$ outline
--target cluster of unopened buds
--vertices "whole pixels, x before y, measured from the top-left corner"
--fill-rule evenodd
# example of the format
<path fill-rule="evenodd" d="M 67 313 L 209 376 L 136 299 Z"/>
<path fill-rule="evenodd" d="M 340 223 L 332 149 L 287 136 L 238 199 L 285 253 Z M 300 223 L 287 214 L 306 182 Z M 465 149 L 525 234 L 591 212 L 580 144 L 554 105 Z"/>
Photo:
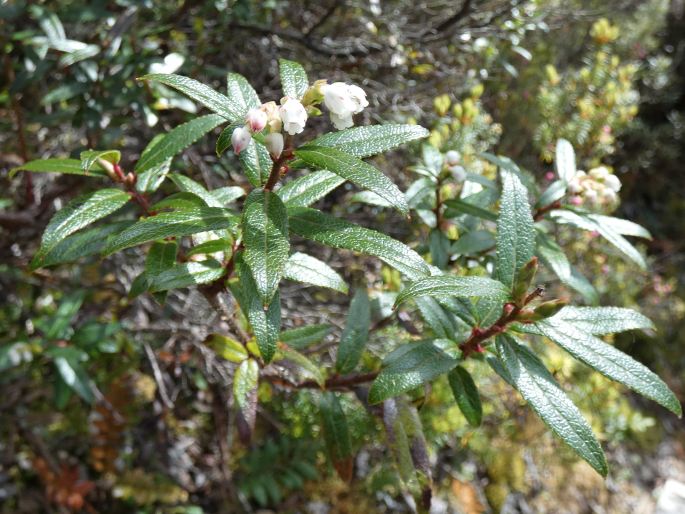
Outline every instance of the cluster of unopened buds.
<path fill-rule="evenodd" d="M 618 199 L 618 193 L 621 188 L 621 183 L 618 177 L 612 173 L 604 166 L 600 166 L 592 169 L 586 173 L 580 169 L 573 178 L 568 182 L 568 190 L 571 195 L 570 203 L 577 206 L 586 205 L 589 207 L 600 208 L 610 207 L 615 205 Z"/>
<path fill-rule="evenodd" d="M 457 150 L 450 150 L 445 153 L 444 160 L 444 165 L 456 182 L 461 184 L 466 178 L 466 171 L 462 164 L 462 155 Z"/>
<path fill-rule="evenodd" d="M 301 99 L 284 96 L 278 106 L 275 101 L 271 101 L 249 111 L 245 119 L 245 125 L 237 128 L 232 133 L 231 142 L 235 153 L 240 154 L 249 144 L 253 135 L 265 132 L 264 142 L 272 158 L 279 158 L 284 148 L 284 133 L 290 136 L 303 132 L 309 116 L 321 115 L 321 111 L 316 106 L 323 103 L 328 110 L 331 121 L 337 130 L 353 127 L 353 115 L 358 114 L 369 105 L 364 90 L 355 85 L 338 82 L 329 84 L 324 80 L 319 80 L 309 87 Z"/>

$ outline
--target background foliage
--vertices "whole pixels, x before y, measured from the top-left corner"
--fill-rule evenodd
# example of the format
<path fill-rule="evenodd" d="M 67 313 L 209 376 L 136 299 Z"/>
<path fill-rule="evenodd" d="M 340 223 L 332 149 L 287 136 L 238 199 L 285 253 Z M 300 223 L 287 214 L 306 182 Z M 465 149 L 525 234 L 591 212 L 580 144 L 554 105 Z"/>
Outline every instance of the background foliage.
<path fill-rule="evenodd" d="M 494 180 L 497 168 L 480 153 L 507 154 L 545 188 L 551 181 L 555 143 L 560 136 L 572 142 L 582 170 L 607 165 L 622 181 L 621 201 L 602 203 L 597 209 L 644 224 L 654 237 L 637 245 L 651 272 L 623 258 L 597 234 L 561 229 L 557 235 L 571 262 L 595 287 L 560 282 L 554 275 L 537 277 L 554 294 L 638 309 L 655 321 L 657 331 L 620 333 L 611 342 L 659 373 L 681 399 L 685 387 L 682 223 L 683 101 L 685 19 L 680 1 L 556 2 L 552 1 L 376 2 L 79 2 L 8 2 L 0 5 L 0 43 L 3 48 L 0 133 L 0 263 L 0 382 L 2 389 L 0 491 L 3 512 L 77 511 L 194 513 L 269 508 L 285 512 L 410 511 L 412 503 L 381 439 L 383 424 L 344 398 L 319 405 L 319 395 L 262 381 L 258 390 L 260 408 L 251 442 L 243 445 L 235 429 L 230 377 L 216 354 L 231 350 L 224 342 L 206 340 L 222 324 L 197 291 L 173 291 L 162 306 L 151 296 L 128 297 L 131 286 L 144 268 L 142 252 L 30 271 L 43 231 L 54 213 L 87 189 L 88 180 L 77 176 L 21 173 L 10 179 L 9 170 L 37 158 L 79 156 L 83 149 L 118 148 L 124 170 L 133 168 L 151 138 L 194 118 L 199 106 L 165 84 L 134 80 L 148 73 L 181 73 L 223 91 L 226 70 L 244 74 L 263 98 L 280 97 L 278 57 L 303 62 L 309 76 L 356 82 L 368 92 L 371 105 L 357 120 L 359 125 L 417 122 L 431 129 L 429 151 L 417 144 L 377 158 L 373 162 L 407 192 L 430 164 L 431 153 L 458 149 L 466 171 Z M 473 429 L 454 403 L 449 381 L 442 376 L 424 398 L 414 398 L 425 433 L 437 505 L 463 512 L 507 511 L 584 512 L 594 503 L 609 512 L 650 511 L 652 489 L 671 473 L 685 474 L 676 457 L 684 452 L 678 421 L 546 345 L 544 361 L 605 443 L 615 486 L 609 489 L 546 431 L 505 383 L 478 366 L 470 368 L 483 398 L 482 426 Z M 486 250 L 494 243 L 476 227 L 441 224 L 417 195 L 411 224 L 354 187 L 336 189 L 318 207 L 405 241 L 425 241 L 433 264 L 444 268 L 453 256 Z M 373 259 L 318 248 L 316 256 L 340 270 L 353 289 L 370 291 L 371 331 L 363 365 L 373 368 L 388 351 L 424 328 L 420 317 L 409 310 L 398 313 L 396 323 L 386 323 L 388 295 L 401 289 L 399 274 Z M 286 285 L 281 294 L 285 329 L 329 323 L 308 334 L 294 333 L 291 345 L 327 353 L 343 334 L 349 297 L 323 289 Z M 181 153 L 176 168 L 212 190 L 243 181 L 238 160 L 229 152 L 217 157 L 213 138 L 205 137 Z M 337 475 L 326 459 L 323 408 L 348 415 L 349 453 L 338 458 Z M 460 198 L 459 169 L 440 191 L 445 203 Z M 458 257 L 478 275 L 482 260 Z M 312 253 L 311 244 L 296 240 L 293 249 Z M 313 130 L 323 131 L 323 120 L 313 119 Z M 342 480 L 352 468 L 355 481 Z M 97 383 L 97 398 L 86 381 Z"/>

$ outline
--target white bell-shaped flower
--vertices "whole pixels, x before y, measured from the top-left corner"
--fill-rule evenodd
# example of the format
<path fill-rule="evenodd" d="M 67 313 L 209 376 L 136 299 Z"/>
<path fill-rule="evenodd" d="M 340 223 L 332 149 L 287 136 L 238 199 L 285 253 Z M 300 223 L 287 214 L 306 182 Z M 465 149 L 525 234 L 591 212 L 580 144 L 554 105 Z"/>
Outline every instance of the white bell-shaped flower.
<path fill-rule="evenodd" d="M 302 103 L 295 99 L 294 98 L 286 97 L 285 102 L 280 106 L 279 111 L 284 130 L 291 135 L 299 134 L 303 131 L 307 120 L 307 113 Z"/>
<path fill-rule="evenodd" d="M 351 127 L 354 125 L 352 114 L 343 117 L 339 116 L 331 111 L 330 116 L 331 121 L 336 129 L 340 130 Z"/>
<path fill-rule="evenodd" d="M 360 87 L 353 84 L 348 86 L 348 91 L 352 99 L 356 106 L 356 109 L 354 110 L 354 114 L 357 114 L 363 111 L 363 109 L 369 105 L 366 95 L 365 91 Z"/>
<path fill-rule="evenodd" d="M 239 127 L 234 130 L 231 136 L 231 141 L 235 154 L 238 155 L 247 147 L 250 142 L 251 138 L 251 134 L 247 127 L 243 126 L 244 127 Z"/>
<path fill-rule="evenodd" d="M 352 115 L 360 113 L 369 104 L 366 98 L 366 94 L 363 89 L 355 85 L 351 85 L 340 82 L 334 83 L 322 86 L 323 97 L 323 102 L 330 112 L 331 121 L 338 130 L 350 127 L 353 125 Z"/>
<path fill-rule="evenodd" d="M 621 190 L 621 182 L 619 178 L 613 174 L 609 174 L 604 178 L 604 183 L 608 189 L 616 193 Z"/>
<path fill-rule="evenodd" d="M 458 151 L 454 150 L 450 150 L 446 152 L 445 156 L 445 160 L 448 166 L 454 166 L 460 163 L 461 159 L 461 155 Z"/>
<path fill-rule="evenodd" d="M 245 120 L 247 124 L 252 132 L 261 132 L 265 127 L 267 123 L 268 119 L 267 113 L 260 109 L 250 109 L 247 114 Z"/>
<path fill-rule="evenodd" d="M 278 159 L 283 151 L 284 145 L 284 139 L 282 134 L 278 132 L 273 132 L 268 134 L 265 138 L 265 145 L 270 154 L 273 159 Z"/>

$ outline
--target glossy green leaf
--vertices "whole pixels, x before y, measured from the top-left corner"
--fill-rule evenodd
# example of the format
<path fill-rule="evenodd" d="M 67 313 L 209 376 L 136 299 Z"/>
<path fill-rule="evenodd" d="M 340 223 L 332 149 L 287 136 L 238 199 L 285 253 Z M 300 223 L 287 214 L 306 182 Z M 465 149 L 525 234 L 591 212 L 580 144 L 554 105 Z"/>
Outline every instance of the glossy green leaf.
<path fill-rule="evenodd" d="M 640 225 L 631 221 L 615 217 L 597 214 L 588 214 L 588 217 L 593 220 L 598 224 L 606 226 L 609 229 L 621 235 L 628 236 L 638 237 L 651 240 L 652 237 L 649 231 Z"/>
<path fill-rule="evenodd" d="M 343 248 L 375 256 L 379 258 L 411 279 L 416 279 L 429 275 L 429 269 L 424 260 L 413 250 L 396 240 L 384 234 L 358 226 L 313 209 L 301 207 L 288 208 L 291 231 L 300 236 L 336 248 Z"/>
<path fill-rule="evenodd" d="M 285 265 L 283 273 L 283 277 L 290 280 L 332 289 L 347 294 L 348 287 L 342 277 L 325 263 L 311 256 L 300 252 L 296 252 L 289 257 Z"/>
<path fill-rule="evenodd" d="M 196 118 L 190 121 L 176 127 L 169 132 L 152 147 L 146 152 L 142 154 L 135 166 L 135 171 L 139 173 L 162 164 L 195 142 L 200 138 L 221 124 L 226 122 L 221 116 L 211 114 Z"/>
<path fill-rule="evenodd" d="M 189 192 L 201 198 L 208 207 L 224 207 L 226 206 L 209 191 L 204 186 L 184 175 L 178 174 L 171 174 L 169 177 L 181 192 Z"/>
<path fill-rule="evenodd" d="M 424 138 L 429 135 L 429 131 L 422 126 L 416 125 L 387 124 L 389 125 L 378 125 L 354 127 L 322 135 L 311 141 L 308 145 L 323 147 L 331 147 L 358 158 L 363 158 L 382 153 L 414 140 Z"/>
<path fill-rule="evenodd" d="M 404 195 L 395 184 L 376 168 L 355 157 L 333 148 L 310 146 L 300 147 L 295 151 L 295 155 L 307 163 L 321 169 L 328 170 L 353 183 L 364 189 L 368 189 L 387 201 L 402 214 L 407 215 L 409 209 Z"/>
<path fill-rule="evenodd" d="M 82 290 L 78 290 L 64 296 L 60 301 L 55 313 L 49 317 L 45 324 L 38 327 L 44 332 L 45 338 L 49 340 L 60 339 L 66 337 L 66 331 L 71 324 L 81 307 L 85 298 L 85 292 Z"/>
<path fill-rule="evenodd" d="M 34 259 L 31 264 L 31 268 L 44 267 L 51 266 L 68 262 L 73 262 L 83 257 L 99 254 L 105 246 L 108 238 L 113 234 L 119 233 L 132 224 L 132 221 L 122 221 L 99 226 L 91 229 L 80 231 L 65 238 L 38 259 Z"/>
<path fill-rule="evenodd" d="M 234 399 L 238 407 L 242 410 L 246 410 L 250 407 L 248 398 L 251 392 L 257 389 L 259 378 L 259 364 L 253 359 L 247 359 L 242 362 L 235 372 L 233 380 L 233 391 Z"/>
<path fill-rule="evenodd" d="M 276 192 L 281 198 L 287 207 L 307 207 L 322 198 L 345 182 L 345 179 L 327 170 L 319 170 L 307 174 L 287 183 Z"/>
<path fill-rule="evenodd" d="M 398 295 L 395 302 L 395 307 L 408 299 L 426 296 L 476 297 L 491 298 L 505 301 L 509 295 L 508 289 L 501 283 L 496 280 L 484 277 L 468 276 L 439 275 L 424 278 L 413 282 L 403 289 Z"/>
<path fill-rule="evenodd" d="M 290 249 L 288 229 L 288 216 L 285 206 L 277 195 L 269 191 L 255 190 L 247 197 L 245 210 L 243 217 L 244 261 L 250 269 L 256 284 L 257 290 L 265 305 L 269 303 L 281 280 Z"/>
<path fill-rule="evenodd" d="M 444 203 L 449 209 L 453 210 L 458 214 L 465 214 L 477 217 L 489 221 L 496 221 L 497 217 L 495 214 L 463 199 L 452 199 L 444 201 Z M 452 213 L 448 211 L 446 214 L 451 217 Z"/>
<path fill-rule="evenodd" d="M 120 250 L 152 241 L 169 237 L 181 237 L 209 231 L 235 228 L 238 222 L 238 218 L 225 209 L 210 207 L 202 207 L 181 211 L 160 213 L 140 220 L 117 236 L 110 239 L 104 251 L 104 255 L 109 255 Z"/>
<path fill-rule="evenodd" d="M 459 329 L 459 325 L 452 313 L 448 311 L 433 298 L 426 296 L 416 298 L 416 303 L 422 317 L 432 330 L 437 337 L 446 338 L 455 338 L 455 335 Z"/>
<path fill-rule="evenodd" d="M 323 430 L 324 439 L 327 451 L 333 465 L 340 476 L 344 481 L 349 481 L 352 479 L 353 455 L 347 419 L 341 405 L 336 393 L 330 392 L 324 392 L 321 396 L 319 404 Z"/>
<path fill-rule="evenodd" d="M 215 151 L 218 157 L 219 157 L 227 150 L 232 146 L 231 138 L 234 130 L 239 127 L 244 126 L 243 123 L 229 125 L 222 129 L 221 133 L 217 139 L 215 146 Z"/>
<path fill-rule="evenodd" d="M 315 324 L 283 331 L 280 335 L 280 340 L 292 348 L 301 350 L 309 346 L 322 340 L 325 336 L 331 332 L 333 326 L 326 324 Z"/>
<path fill-rule="evenodd" d="M 24 164 L 11 169 L 9 173 L 9 179 L 14 176 L 20 171 L 58 173 L 100 177 L 107 176 L 104 170 L 97 164 L 93 165 L 88 171 L 84 171 L 81 164 L 81 160 L 77 159 L 68 159 L 50 158 L 30 161 Z"/>
<path fill-rule="evenodd" d="M 241 107 L 238 101 L 219 93 L 208 86 L 190 78 L 174 74 L 147 74 L 138 80 L 147 80 L 159 82 L 171 87 L 179 91 L 193 100 L 199 103 L 232 122 L 241 120 Z"/>
<path fill-rule="evenodd" d="M 271 171 L 273 163 L 268 151 L 264 145 L 253 138 L 244 150 L 239 154 L 238 158 L 245 173 L 249 181 L 254 187 L 258 187 L 267 181 Z"/>
<path fill-rule="evenodd" d="M 190 257 L 194 255 L 201 255 L 212 254 L 220 252 L 226 253 L 230 255 L 232 249 L 232 245 L 230 241 L 224 238 L 212 239 L 196 245 L 191 248 L 185 253 L 186 257 Z"/>
<path fill-rule="evenodd" d="M 95 400 L 92 383 L 86 371 L 81 364 L 81 360 L 85 359 L 86 355 L 81 351 L 71 347 L 63 348 L 54 347 L 49 350 L 48 354 L 52 357 L 54 365 L 65 384 L 85 401 L 92 404 Z"/>
<path fill-rule="evenodd" d="M 476 230 L 464 234 L 456 241 L 451 245 L 451 252 L 458 255 L 472 255 L 487 251 L 488 250 L 495 247 L 496 242 L 494 237 L 490 232 L 482 230 Z"/>
<path fill-rule="evenodd" d="M 482 419 L 482 405 L 478 391 L 473 379 L 466 369 L 460 366 L 458 366 L 448 373 L 448 378 L 449 384 L 459 408 L 471 426 L 477 427 L 480 426 Z"/>
<path fill-rule="evenodd" d="M 574 357 L 611 379 L 623 384 L 644 396 L 651 399 L 680 416 L 682 412 L 680 403 L 675 395 L 662 380 L 645 366 L 632 358 L 596 337 L 585 333 L 572 324 L 565 321 L 556 316 L 534 324 L 541 333 L 569 352 Z"/>
<path fill-rule="evenodd" d="M 508 287 L 512 288 L 516 281 L 519 270 L 534 256 L 535 246 L 535 232 L 528 197 L 528 192 L 519 179 L 515 174 L 505 169 L 501 169 L 500 174 L 502 182 L 502 194 L 499 215 L 497 225 L 497 234 L 496 277 Z"/>
<path fill-rule="evenodd" d="M 507 336 L 498 336 L 496 344 L 499 359 L 512 383 L 529 405 L 548 427 L 601 475 L 606 477 L 608 470 L 605 456 L 589 425 L 575 405 L 568 398 L 541 361 L 528 349 Z"/>
<path fill-rule="evenodd" d="M 190 262 L 177 265 L 152 277 L 151 284 L 149 288 L 150 292 L 166 291 L 172 289 L 190 287 L 216 281 L 220 279 L 226 273 L 226 269 L 217 261 L 212 259 L 199 262 Z"/>
<path fill-rule="evenodd" d="M 340 339 L 336 362 L 336 368 L 339 374 L 344 374 L 349 373 L 354 370 L 360 360 L 368 339 L 371 320 L 370 316 L 371 310 L 368 296 L 366 291 L 362 289 L 358 289 L 355 293 L 350 305 L 347 316 L 346 324 Z"/>
<path fill-rule="evenodd" d="M 299 366 L 299 367 L 306 377 L 313 379 L 322 389 L 325 383 L 325 378 L 316 364 L 306 356 L 296 350 L 285 345 L 280 345 L 277 354 L 277 358 L 281 358 L 289 360 Z"/>
<path fill-rule="evenodd" d="M 170 170 L 173 158 L 170 157 L 156 165 L 152 166 L 137 174 L 137 180 L 135 186 L 137 191 L 142 192 L 154 192 L 160 187 Z M 158 134 L 152 138 L 141 154 L 141 158 L 145 157 L 158 143 L 165 139 L 165 134 Z"/>
<path fill-rule="evenodd" d="M 551 319 L 556 320 L 562 320 L 574 326 L 580 331 L 595 335 L 603 335 L 637 329 L 648 330 L 655 330 L 655 327 L 649 318 L 632 309 L 616 307 L 586 307 L 566 306 Z"/>
<path fill-rule="evenodd" d="M 227 94 L 237 108 L 241 116 L 244 117 L 250 109 L 257 108 L 261 105 L 258 95 L 245 77 L 237 73 L 227 73 Z"/>
<path fill-rule="evenodd" d="M 309 86 L 309 82 L 305 70 L 299 63 L 281 58 L 279 61 L 279 72 L 284 96 L 287 96 L 296 99 L 301 99 L 304 95 Z"/>
<path fill-rule="evenodd" d="M 80 156 L 81 162 L 81 167 L 84 173 L 84 175 L 89 173 L 91 169 L 97 163 L 100 158 L 111 163 L 117 163 L 120 161 L 121 155 L 120 151 L 116 150 L 90 150 L 81 152 Z"/>
<path fill-rule="evenodd" d="M 148 284 L 153 285 L 157 276 L 174 268 L 176 262 L 178 246 L 177 241 L 156 241 L 151 245 L 146 258 L 144 273 Z M 162 304 L 166 297 L 166 292 L 157 292 L 154 297 Z"/>
<path fill-rule="evenodd" d="M 172 211 L 185 211 L 208 207 L 205 201 L 194 193 L 184 192 L 180 192 L 169 195 L 151 206 L 149 211 L 158 213 Z"/>
<path fill-rule="evenodd" d="M 249 356 L 248 352 L 245 346 L 238 341 L 229 337 L 219 334 L 211 334 L 205 342 L 205 344 L 223 358 L 234 363 L 239 364 L 246 360 Z"/>
<path fill-rule="evenodd" d="M 422 342 L 418 343 L 407 343 L 396 350 L 386 357 L 386 364 L 372 384 L 369 394 L 369 403 L 375 404 L 419 386 L 453 369 L 460 361 L 451 357 L 432 342 Z"/>
<path fill-rule="evenodd" d="M 555 165 L 558 177 L 563 181 L 567 183 L 576 175 L 576 161 L 574 149 L 568 141 L 564 139 L 559 139 L 556 146 Z"/>
<path fill-rule="evenodd" d="M 41 246 L 33 261 L 34 268 L 40 266 L 45 255 L 69 235 L 90 224 L 113 213 L 125 205 L 130 199 L 129 194 L 119 189 L 102 189 L 97 191 L 80 196 L 55 213 L 45 229 L 41 242 Z"/>

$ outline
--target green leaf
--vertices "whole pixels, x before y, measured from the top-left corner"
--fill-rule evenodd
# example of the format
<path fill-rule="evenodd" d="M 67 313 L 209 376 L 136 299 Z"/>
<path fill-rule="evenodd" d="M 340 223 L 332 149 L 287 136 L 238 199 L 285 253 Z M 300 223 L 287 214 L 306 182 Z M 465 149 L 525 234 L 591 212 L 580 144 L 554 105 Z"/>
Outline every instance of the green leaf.
<path fill-rule="evenodd" d="M 288 347 L 287 345 L 280 345 L 277 353 L 278 359 L 283 358 L 291 361 L 299 366 L 307 377 L 312 378 L 322 389 L 325 383 L 325 379 L 319 368 L 307 357 L 296 350 Z"/>
<path fill-rule="evenodd" d="M 64 348 L 59 348 L 55 347 L 50 349 L 48 354 L 52 356 L 54 364 L 61 378 L 67 386 L 77 394 L 85 401 L 92 404 L 95 400 L 94 396 L 92 383 L 86 371 L 81 365 L 80 360 L 87 358 L 85 354 L 79 350 L 70 347 Z"/>
<path fill-rule="evenodd" d="M 430 131 L 418 125 L 389 124 L 385 125 L 361 126 L 328 133 L 318 137 L 307 144 L 312 146 L 336 148 L 340 151 L 358 158 L 363 158 L 382 153 L 411 141 L 427 137 Z"/>
<path fill-rule="evenodd" d="M 244 150 L 239 154 L 238 158 L 245 173 L 249 181 L 254 187 L 258 187 L 267 181 L 270 174 L 273 163 L 268 151 L 264 145 L 253 138 Z"/>
<path fill-rule="evenodd" d="M 103 218 L 123 207 L 130 199 L 129 194 L 119 189 L 103 189 L 83 195 L 73 200 L 54 215 L 48 224 L 43 234 L 40 248 L 33 261 L 34 268 L 40 266 L 45 255 L 69 235 L 99 219 Z"/>
<path fill-rule="evenodd" d="M 288 216 L 285 206 L 277 195 L 269 191 L 255 190 L 247 197 L 245 210 L 243 217 L 244 261 L 250 269 L 256 284 L 258 293 L 262 298 L 264 305 L 268 304 L 277 289 L 283 273 L 290 249 L 288 229 Z"/>
<path fill-rule="evenodd" d="M 245 195 L 245 189 L 239 186 L 225 186 L 211 191 L 210 194 L 216 199 L 220 202 L 221 206 L 225 206 L 229 204 L 233 203 L 238 199 Z"/>
<path fill-rule="evenodd" d="M 102 159 L 111 163 L 115 164 L 119 162 L 121 157 L 120 151 L 116 150 L 91 150 L 87 151 L 81 152 L 80 156 L 82 169 L 84 174 L 88 174 L 92 167 L 97 163 L 98 159 Z"/>
<path fill-rule="evenodd" d="M 496 242 L 495 239 L 490 232 L 482 230 L 477 230 L 466 233 L 460 236 L 458 240 L 453 243 L 451 247 L 451 253 L 459 255 L 472 255 L 487 251 L 488 250 L 495 247 Z"/>
<path fill-rule="evenodd" d="M 109 241 L 104 250 L 104 256 L 109 255 L 120 250 L 152 241 L 169 237 L 181 237 L 203 232 L 225 229 L 231 229 L 236 227 L 238 218 L 226 209 L 210 207 L 202 207 L 179 211 L 162 213 L 142 219 Z"/>
<path fill-rule="evenodd" d="M 98 254 L 102 251 L 110 235 L 119 233 L 132 224 L 132 221 L 121 221 L 78 232 L 69 236 L 61 241 L 53 247 L 38 260 L 34 259 L 31 265 L 31 270 L 40 267 L 45 267 L 68 262 L 72 262 L 82 257 Z"/>
<path fill-rule="evenodd" d="M 302 98 L 309 87 L 309 82 L 305 70 L 299 63 L 284 59 L 279 59 L 279 68 L 280 78 L 284 95 L 298 100 Z"/>
<path fill-rule="evenodd" d="M 659 377 L 642 364 L 598 338 L 583 332 L 570 323 L 558 318 L 558 315 L 535 324 L 541 333 L 562 347 L 574 357 L 611 379 L 623 384 L 644 396 L 651 399 L 680 416 L 682 412 L 680 403 L 675 395 Z M 611 324 L 611 319 L 606 321 Z M 595 311 L 600 309 L 591 309 Z"/>
<path fill-rule="evenodd" d="M 85 297 L 85 291 L 78 290 L 63 297 L 60 302 L 58 307 L 53 315 L 49 319 L 43 331 L 47 340 L 59 339 L 65 337 L 67 328 L 69 327 L 80 309 Z"/>
<path fill-rule="evenodd" d="M 288 345 L 289 347 L 301 350 L 309 346 L 314 343 L 321 341 L 332 329 L 331 325 L 325 324 L 317 324 L 282 331 L 280 335 L 280 341 Z"/>
<path fill-rule="evenodd" d="M 218 157 L 219 157 L 227 150 L 232 146 L 231 138 L 234 130 L 239 127 L 244 125 L 242 124 L 231 124 L 224 128 L 217 139 L 215 146 L 215 151 Z"/>
<path fill-rule="evenodd" d="M 565 196 L 566 192 L 566 184 L 560 180 L 557 180 L 550 184 L 548 188 L 541 194 L 536 204 L 536 207 L 541 208 L 546 207 L 557 201 L 561 200 Z"/>
<path fill-rule="evenodd" d="M 250 109 L 256 108 L 260 107 L 261 103 L 257 94 L 245 77 L 237 73 L 228 73 L 227 78 L 227 90 L 228 96 L 239 110 L 238 111 L 243 118 Z"/>
<path fill-rule="evenodd" d="M 339 274 L 323 262 L 313 257 L 303 253 L 297 252 L 288 257 L 283 273 L 283 277 L 287 279 L 317 286 L 329 288 L 345 294 L 348 292 L 348 286 Z"/>
<path fill-rule="evenodd" d="M 173 158 L 170 157 L 156 165 L 152 166 L 137 174 L 136 189 L 140 192 L 154 192 L 159 188 L 169 172 Z M 165 134 L 157 134 L 148 144 L 141 154 L 141 158 L 146 158 L 147 154 L 161 141 L 165 139 Z"/>
<path fill-rule="evenodd" d="M 203 186 L 197 182 L 183 175 L 177 174 L 173 174 L 168 177 L 173 181 L 180 191 L 191 193 L 201 198 L 208 207 L 224 207 L 224 204 Z"/>
<path fill-rule="evenodd" d="M 230 241 L 224 238 L 219 239 L 212 239 L 196 245 L 191 248 L 185 253 L 186 257 L 190 257 L 194 255 L 206 255 L 221 252 L 231 255 L 232 245 Z"/>
<path fill-rule="evenodd" d="M 34 160 L 23 164 L 10 170 L 9 174 L 9 178 L 13 177 L 20 171 L 57 173 L 100 177 L 107 176 L 104 170 L 97 164 L 92 166 L 88 171 L 84 171 L 81 164 L 81 160 L 77 159 L 65 159 L 52 158 L 48 159 Z"/>
<path fill-rule="evenodd" d="M 259 378 L 259 364 L 253 359 L 247 359 L 242 362 L 235 372 L 233 383 L 233 395 L 236 403 L 240 409 L 244 411 L 250 409 L 249 400 L 249 395 L 257 389 Z"/>
<path fill-rule="evenodd" d="M 332 172 L 364 189 L 368 189 L 387 201 L 403 215 L 407 215 L 409 210 L 404 194 L 399 190 L 395 184 L 378 170 L 372 166 L 359 159 L 334 148 L 318 147 L 308 145 L 295 150 L 295 155 L 309 164 Z"/>
<path fill-rule="evenodd" d="M 628 236 L 639 237 L 651 240 L 652 238 L 650 232 L 639 224 L 623 219 L 597 214 L 589 214 L 588 217 L 600 225 L 604 225 L 609 229 L 621 235 Z"/>
<path fill-rule="evenodd" d="M 495 214 L 474 204 L 462 199 L 452 199 L 444 201 L 444 203 L 448 208 L 453 210 L 460 214 L 466 214 L 490 221 L 496 221 L 497 217 Z M 447 215 L 452 217 L 452 214 L 448 212 Z"/>
<path fill-rule="evenodd" d="M 287 207 L 307 207 L 322 198 L 345 182 L 345 179 L 327 170 L 319 170 L 305 175 L 287 183 L 276 192 L 281 198 Z"/>
<path fill-rule="evenodd" d="M 555 163 L 557 174 L 563 182 L 568 183 L 576 174 L 576 161 L 574 149 L 568 141 L 564 139 L 559 139 L 556 146 Z"/>
<path fill-rule="evenodd" d="M 184 211 L 207 207 L 207 203 L 194 193 L 180 192 L 172 194 L 156 203 L 150 207 L 150 212 L 175 211 Z"/>
<path fill-rule="evenodd" d="M 176 241 L 156 241 L 151 246 L 146 259 L 144 272 L 148 282 L 154 284 L 157 277 L 163 273 L 173 268 L 176 263 L 178 245 Z M 155 294 L 155 298 L 162 304 L 166 297 L 165 292 Z"/>
<path fill-rule="evenodd" d="M 568 398 L 541 361 L 529 350 L 506 335 L 497 336 L 496 346 L 499 360 L 512 383 L 529 405 L 548 427 L 599 473 L 603 476 L 607 475 L 608 469 L 604 454 L 589 425 L 575 405 Z"/>
<path fill-rule="evenodd" d="M 432 380 L 438 376 L 451 370 L 457 365 L 459 361 L 451 357 L 432 342 L 421 342 L 419 343 L 410 343 L 403 345 L 386 357 L 385 366 L 372 384 L 369 394 L 369 403 L 374 404 L 398 395 Z"/>
<path fill-rule="evenodd" d="M 464 415 L 470 425 L 476 427 L 480 426 L 482 419 L 482 405 L 478 391 L 473 379 L 465 368 L 458 366 L 449 372 L 448 377 L 449 383 L 455 399 L 461 411 Z"/>
<path fill-rule="evenodd" d="M 288 209 L 291 231 L 300 236 L 336 248 L 343 248 L 375 256 L 379 258 L 411 279 L 416 279 L 429 275 L 429 268 L 423 259 L 413 250 L 396 240 L 384 234 L 358 226 L 313 209 L 301 207 Z"/>
<path fill-rule="evenodd" d="M 345 327 L 341 336 L 337 354 L 336 367 L 338 373 L 343 374 L 351 372 L 358 364 L 368 339 L 371 319 L 370 314 L 371 310 L 368 296 L 366 291 L 362 289 L 358 289 L 352 299 L 348 313 Z"/>
<path fill-rule="evenodd" d="M 166 291 L 171 289 L 184 288 L 216 281 L 220 279 L 226 272 L 226 269 L 217 261 L 210 259 L 199 262 L 190 262 L 177 265 L 152 277 L 151 284 L 149 288 L 150 292 Z"/>
<path fill-rule="evenodd" d="M 241 120 L 241 107 L 239 102 L 222 94 L 203 84 L 190 78 L 174 74 L 147 74 L 138 80 L 149 80 L 159 82 L 171 87 L 179 91 L 193 100 L 199 103 L 232 122 Z"/>
<path fill-rule="evenodd" d="M 347 419 L 336 394 L 331 391 L 322 393 L 319 405 L 321 415 L 324 439 L 327 451 L 333 465 L 341 478 L 345 481 L 350 481 L 352 478 L 353 462 L 353 455 Z"/>
<path fill-rule="evenodd" d="M 241 261 L 236 266 L 240 280 L 239 284 L 231 282 L 231 290 L 238 301 L 252 328 L 261 356 L 265 363 L 269 363 L 273 358 L 276 350 L 280 332 L 281 315 L 280 304 L 280 295 L 277 290 L 268 307 L 264 307 L 261 297 L 257 293 L 257 287 L 249 269 L 246 264 Z"/>
<path fill-rule="evenodd" d="M 649 329 L 655 330 L 653 323 L 647 317 L 636 311 L 631 309 L 615 307 L 583 307 L 567 306 L 554 316 L 552 320 L 562 320 L 572 325 L 581 331 L 595 335 L 603 335 L 631 330 L 641 329 L 645 330 Z"/>
<path fill-rule="evenodd" d="M 245 346 L 234 339 L 220 334 L 211 334 L 205 342 L 205 344 L 223 358 L 231 362 L 239 364 L 246 360 L 249 355 Z"/>
<path fill-rule="evenodd" d="M 218 115 L 211 114 L 196 118 L 188 122 L 176 127 L 169 132 L 152 147 L 146 152 L 142 154 L 135 166 L 135 171 L 139 173 L 162 164 L 169 159 L 195 142 L 200 138 L 221 124 L 226 121 Z"/>
<path fill-rule="evenodd" d="M 455 338 L 455 335 L 460 328 L 453 314 L 449 312 L 434 299 L 430 297 L 425 296 L 416 298 L 416 304 L 423 318 L 433 331 L 437 337 L 444 338 Z"/>
<path fill-rule="evenodd" d="M 441 297 L 445 296 L 462 297 L 475 297 L 490 298 L 500 300 L 506 300 L 510 294 L 508 290 L 501 282 L 485 277 L 467 276 L 439 275 L 424 278 L 413 282 L 403 289 L 397 296 L 394 307 L 408 299 L 424 296 L 434 296 Z"/>
<path fill-rule="evenodd" d="M 519 270 L 533 257 L 535 249 L 535 232 L 528 197 L 528 192 L 519 179 L 515 174 L 505 169 L 501 169 L 500 174 L 503 187 L 500 210 L 497 225 L 497 236 L 496 275 L 499 280 L 511 289 L 516 281 Z"/>

